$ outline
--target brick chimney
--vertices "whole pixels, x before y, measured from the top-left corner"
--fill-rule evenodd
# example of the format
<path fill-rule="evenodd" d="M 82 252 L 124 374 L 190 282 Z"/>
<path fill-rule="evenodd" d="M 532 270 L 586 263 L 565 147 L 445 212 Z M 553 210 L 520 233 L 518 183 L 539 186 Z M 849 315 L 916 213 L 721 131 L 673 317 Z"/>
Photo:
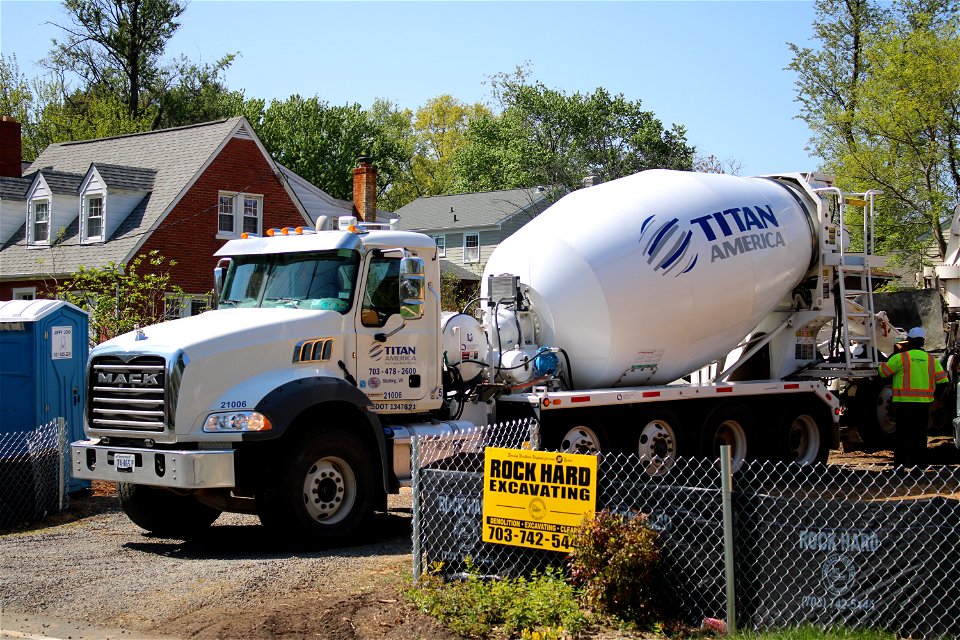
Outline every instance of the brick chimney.
<path fill-rule="evenodd" d="M 0 116 L 0 176 L 7 177 L 22 177 L 21 164 L 22 157 L 21 124 L 11 116 Z"/>
<path fill-rule="evenodd" d="M 372 159 L 366 156 L 362 156 L 357 159 L 359 166 L 353 170 L 353 212 L 360 221 L 376 222 L 377 168 L 371 164 Z"/>

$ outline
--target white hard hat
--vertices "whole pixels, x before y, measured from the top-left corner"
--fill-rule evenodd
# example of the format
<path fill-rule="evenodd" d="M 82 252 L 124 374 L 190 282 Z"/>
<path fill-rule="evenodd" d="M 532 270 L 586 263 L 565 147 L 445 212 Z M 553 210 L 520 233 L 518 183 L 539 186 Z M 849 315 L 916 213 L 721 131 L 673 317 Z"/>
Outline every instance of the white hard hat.
<path fill-rule="evenodd" d="M 914 327 L 909 330 L 908 334 L 908 338 L 913 339 L 925 339 L 925 330 L 921 327 Z"/>

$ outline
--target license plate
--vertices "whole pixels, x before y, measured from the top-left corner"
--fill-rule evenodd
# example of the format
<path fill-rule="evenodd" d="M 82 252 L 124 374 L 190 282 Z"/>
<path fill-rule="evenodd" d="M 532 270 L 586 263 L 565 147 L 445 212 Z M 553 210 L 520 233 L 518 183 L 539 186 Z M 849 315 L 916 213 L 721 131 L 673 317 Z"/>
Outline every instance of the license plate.
<path fill-rule="evenodd" d="M 136 455 L 132 453 L 115 453 L 114 458 L 115 468 L 119 471 L 132 472 L 135 466 Z"/>

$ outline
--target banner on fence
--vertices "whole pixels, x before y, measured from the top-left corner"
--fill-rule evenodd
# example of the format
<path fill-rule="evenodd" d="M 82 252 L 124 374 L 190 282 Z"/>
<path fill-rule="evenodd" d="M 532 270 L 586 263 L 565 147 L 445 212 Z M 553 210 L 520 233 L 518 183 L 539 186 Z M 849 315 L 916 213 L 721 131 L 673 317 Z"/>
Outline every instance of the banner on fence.
<path fill-rule="evenodd" d="M 593 516 L 596 504 L 597 456 L 497 448 L 490 447 L 485 450 L 482 542 L 566 552 L 570 550 L 570 537 L 584 518 Z"/>
<path fill-rule="evenodd" d="M 755 577 L 753 617 L 757 627 L 810 622 L 823 626 L 834 624 L 893 629 L 915 636 L 956 637 L 960 612 L 955 584 L 942 581 L 937 575 L 958 565 L 960 513 L 957 502 L 940 497 L 869 502 L 806 500 L 757 495 L 740 515 L 742 524 L 756 534 L 745 540 L 753 549 Z"/>

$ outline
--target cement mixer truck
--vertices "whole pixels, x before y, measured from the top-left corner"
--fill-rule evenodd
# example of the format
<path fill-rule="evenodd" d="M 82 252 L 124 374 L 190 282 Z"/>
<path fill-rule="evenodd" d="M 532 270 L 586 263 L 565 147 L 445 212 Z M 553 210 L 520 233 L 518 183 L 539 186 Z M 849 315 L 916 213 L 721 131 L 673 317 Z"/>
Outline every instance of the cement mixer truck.
<path fill-rule="evenodd" d="M 315 230 L 296 228 L 226 242 L 215 275 L 217 310 L 144 328 L 103 343 L 92 351 L 88 367 L 86 440 L 71 444 L 74 477 L 117 482 L 121 506 L 137 525 L 159 534 L 189 537 L 211 524 L 222 511 L 257 513 L 264 525 L 290 536 L 329 541 L 346 540 L 395 492 L 411 482 L 410 447 L 414 435 L 454 434 L 490 422 L 526 417 L 536 418 L 535 447 L 576 452 L 620 451 L 638 454 L 652 476 L 668 472 L 680 456 L 715 456 L 721 444 L 732 444 L 735 464 L 757 457 L 816 463 L 836 444 L 845 385 L 874 374 L 878 359 L 898 338 L 871 310 L 871 268 L 882 263 L 871 251 L 874 193 L 850 194 L 837 190 L 826 175 L 790 174 L 751 178 L 655 170 L 577 191 L 565 196 L 497 248 L 486 266 L 480 300 L 460 313 L 441 312 L 438 250 L 432 239 L 421 234 L 340 217 L 337 229 L 322 219 Z M 858 232 L 847 229 L 847 218 L 857 220 Z"/>

